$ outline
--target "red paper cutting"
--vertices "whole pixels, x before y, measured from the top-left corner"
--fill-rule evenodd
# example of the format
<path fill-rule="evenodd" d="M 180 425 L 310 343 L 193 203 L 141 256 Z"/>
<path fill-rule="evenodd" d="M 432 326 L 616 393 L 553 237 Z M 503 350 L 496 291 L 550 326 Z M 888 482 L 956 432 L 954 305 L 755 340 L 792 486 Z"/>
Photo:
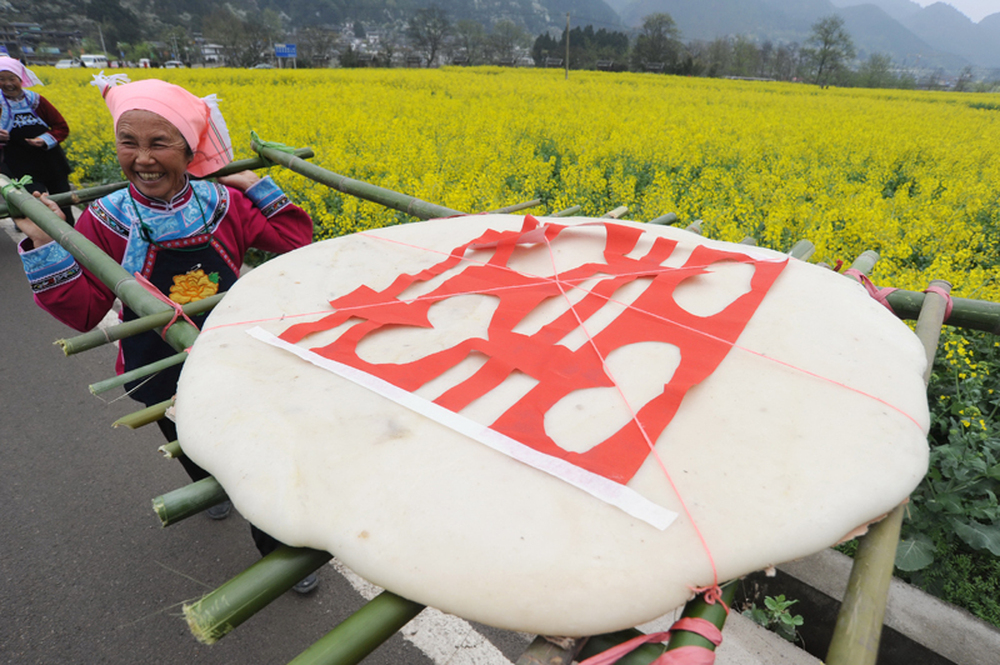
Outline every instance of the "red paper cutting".
<path fill-rule="evenodd" d="M 745 254 L 697 245 L 682 268 L 666 268 L 662 265 L 678 245 L 674 240 L 656 236 L 649 251 L 637 259 L 628 257 L 645 231 L 609 222 L 597 224 L 605 231 L 604 263 L 590 262 L 549 278 L 523 274 L 508 267 L 511 257 L 526 245 L 546 241 L 556 248 L 563 233 L 596 233 L 595 228 L 542 225 L 528 215 L 520 232 L 487 231 L 480 237 L 453 250 L 448 258 L 415 275 L 400 274 L 387 289 L 377 291 L 365 286 L 330 302 L 336 312 L 318 321 L 290 326 L 280 337 L 295 344 L 314 333 L 334 328 L 352 318 L 361 320 L 330 345 L 310 349 L 320 355 L 371 374 L 407 391 L 414 391 L 475 353 L 488 359 L 478 371 L 434 400 L 437 404 L 456 413 L 497 386 L 514 371 L 521 371 L 539 382 L 489 427 L 537 450 L 623 484 L 629 482 L 651 451 L 635 419 L 586 452 L 569 452 L 558 446 L 544 431 L 545 412 L 573 391 L 615 385 L 603 368 L 603 359 L 619 347 L 642 342 L 663 342 L 678 346 L 682 360 L 662 393 L 637 409 L 636 418 L 654 442 L 674 417 L 686 392 L 713 372 L 732 347 L 787 261 L 758 261 Z M 360 359 L 356 345 L 368 335 L 390 326 L 432 327 L 427 317 L 430 306 L 450 297 L 471 294 L 487 295 L 500 300 L 485 338 L 469 338 L 452 347 L 406 364 L 374 364 Z M 702 317 L 687 312 L 675 303 L 672 293 L 683 280 L 707 273 L 711 264 L 726 261 L 755 265 L 749 290 L 716 315 Z M 556 343 L 608 302 L 617 290 L 639 278 L 650 280 L 648 288 L 612 322 L 575 351 Z M 530 336 L 512 330 L 541 303 L 591 278 L 600 279 L 576 305 Z M 488 263 L 469 265 L 420 299 L 404 300 L 398 298 L 410 285 L 430 280 L 463 262 L 469 249 L 493 249 Z"/>

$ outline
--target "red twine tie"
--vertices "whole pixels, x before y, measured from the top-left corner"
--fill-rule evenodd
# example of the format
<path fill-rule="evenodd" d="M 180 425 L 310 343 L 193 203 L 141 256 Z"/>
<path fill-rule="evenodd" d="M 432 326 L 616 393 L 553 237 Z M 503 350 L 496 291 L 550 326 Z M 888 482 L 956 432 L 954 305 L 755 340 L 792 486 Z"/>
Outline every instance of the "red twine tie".
<path fill-rule="evenodd" d="M 946 299 L 946 308 L 943 322 L 947 322 L 953 309 L 953 300 L 949 292 L 942 288 L 937 286 L 932 285 L 927 287 L 923 292 L 926 293 L 935 293 Z"/>
<path fill-rule="evenodd" d="M 180 317 L 196 328 L 197 326 L 186 314 L 183 310 L 181 305 L 165 296 L 157 287 L 139 273 L 135 273 L 136 281 L 146 290 L 160 301 L 170 306 L 174 313 L 172 319 L 162 328 L 161 337 L 165 337 L 167 331 Z"/>
<path fill-rule="evenodd" d="M 716 646 L 722 643 L 722 634 L 719 628 L 705 619 L 689 617 L 683 617 L 672 625 L 670 631 L 653 633 L 639 636 L 607 650 L 580 663 L 580 665 L 611 665 L 644 644 L 662 642 L 668 640 L 674 631 L 681 630 L 698 634 Z M 651 665 L 712 665 L 715 661 L 715 652 L 707 647 L 695 646 L 685 646 L 662 653 Z"/>
<path fill-rule="evenodd" d="M 856 269 L 851 268 L 844 272 L 844 275 L 854 277 L 865 288 L 869 295 L 895 315 L 896 313 L 888 302 L 887 296 L 898 289 L 890 287 L 882 288 L 875 286 L 868 276 Z"/>

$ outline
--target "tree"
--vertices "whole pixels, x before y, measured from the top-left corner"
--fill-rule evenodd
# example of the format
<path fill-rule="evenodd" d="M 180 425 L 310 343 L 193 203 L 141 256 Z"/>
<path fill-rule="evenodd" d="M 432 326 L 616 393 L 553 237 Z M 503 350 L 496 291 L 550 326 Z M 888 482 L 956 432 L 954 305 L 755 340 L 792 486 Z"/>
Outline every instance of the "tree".
<path fill-rule="evenodd" d="M 966 92 L 971 90 L 974 78 L 972 67 L 967 65 L 961 71 L 953 89 L 957 92 Z"/>
<path fill-rule="evenodd" d="M 476 65 L 484 63 L 487 35 L 484 26 L 477 21 L 467 20 L 459 20 L 455 25 L 453 45 L 454 49 L 453 56 L 464 55 L 467 59 L 467 65 Z"/>
<path fill-rule="evenodd" d="M 847 62 L 853 59 L 855 55 L 855 49 L 853 41 L 844 26 L 844 19 L 836 15 L 831 15 L 821 19 L 812 25 L 812 33 L 805 43 L 814 68 L 813 75 L 815 85 L 825 87 L 829 84 L 830 80 L 846 67 Z"/>
<path fill-rule="evenodd" d="M 870 88 L 886 88 L 895 87 L 896 79 L 892 72 L 893 62 L 889 55 L 881 53 L 873 53 L 861 66 L 858 71 L 858 85 Z"/>
<path fill-rule="evenodd" d="M 299 29 L 296 40 L 299 62 L 307 66 L 318 67 L 325 67 L 331 57 L 339 38 L 339 34 L 327 28 L 315 26 Z"/>
<path fill-rule="evenodd" d="M 432 66 L 436 58 L 451 30 L 450 22 L 445 11 L 435 3 L 426 8 L 418 9 L 408 23 L 407 34 L 415 48 L 425 54 L 428 66 Z"/>
<path fill-rule="evenodd" d="M 244 18 L 225 8 L 217 10 L 203 20 L 203 31 L 207 39 L 223 46 L 227 64 L 236 67 L 250 67 L 260 62 L 280 33 L 280 18 L 271 10 L 246 14 Z"/>
<path fill-rule="evenodd" d="M 681 35 L 680 31 L 672 17 L 666 13 L 655 13 L 644 18 L 641 31 L 636 39 L 632 55 L 632 63 L 633 69 L 642 70 L 647 64 L 662 63 L 665 71 L 673 71 L 678 63 L 683 46 L 680 40 Z"/>
<path fill-rule="evenodd" d="M 515 60 L 518 49 L 526 45 L 530 37 L 523 27 L 509 20 L 501 20 L 495 24 L 487 39 L 489 50 L 498 60 Z"/>

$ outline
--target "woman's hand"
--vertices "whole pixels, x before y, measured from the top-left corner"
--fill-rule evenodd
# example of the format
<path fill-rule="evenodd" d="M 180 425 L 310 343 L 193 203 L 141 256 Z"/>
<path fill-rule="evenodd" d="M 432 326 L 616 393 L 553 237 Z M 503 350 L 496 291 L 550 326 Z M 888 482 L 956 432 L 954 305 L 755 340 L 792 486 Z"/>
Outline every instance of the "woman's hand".
<path fill-rule="evenodd" d="M 36 137 L 37 138 L 31 138 L 25 139 L 25 142 L 30 145 L 37 148 L 45 148 L 46 144 L 44 140 Z"/>
<path fill-rule="evenodd" d="M 244 192 L 254 184 L 261 180 L 253 171 L 246 170 L 240 172 L 220 177 L 216 180 L 221 184 L 232 187 Z"/>
<path fill-rule="evenodd" d="M 13 220 L 15 224 L 28 238 L 32 243 L 34 248 L 38 248 L 54 240 L 32 221 L 28 218 L 14 218 Z M 45 194 L 38 192 L 34 192 L 34 196 L 44 204 L 55 214 L 65 222 L 65 216 L 59 207 Z"/>
<path fill-rule="evenodd" d="M 0 129 L 0 143 L 4 143 L 8 142 L 10 137 L 8 132 L 9 131 Z"/>

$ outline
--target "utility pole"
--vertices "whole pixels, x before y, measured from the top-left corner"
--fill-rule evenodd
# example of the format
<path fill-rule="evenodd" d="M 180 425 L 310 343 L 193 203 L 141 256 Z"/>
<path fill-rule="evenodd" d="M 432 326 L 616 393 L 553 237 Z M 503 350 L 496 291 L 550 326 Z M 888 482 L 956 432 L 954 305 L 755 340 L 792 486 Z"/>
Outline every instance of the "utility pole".
<path fill-rule="evenodd" d="M 99 30 L 99 34 L 101 43 L 102 53 L 107 55 L 107 51 L 103 35 L 103 31 L 100 23 L 98 21 L 97 26 Z"/>
<path fill-rule="evenodd" d="M 570 14 L 571 13 L 567 12 L 566 17 L 566 42 L 565 65 L 565 80 L 568 80 L 569 63 L 570 43 Z"/>

